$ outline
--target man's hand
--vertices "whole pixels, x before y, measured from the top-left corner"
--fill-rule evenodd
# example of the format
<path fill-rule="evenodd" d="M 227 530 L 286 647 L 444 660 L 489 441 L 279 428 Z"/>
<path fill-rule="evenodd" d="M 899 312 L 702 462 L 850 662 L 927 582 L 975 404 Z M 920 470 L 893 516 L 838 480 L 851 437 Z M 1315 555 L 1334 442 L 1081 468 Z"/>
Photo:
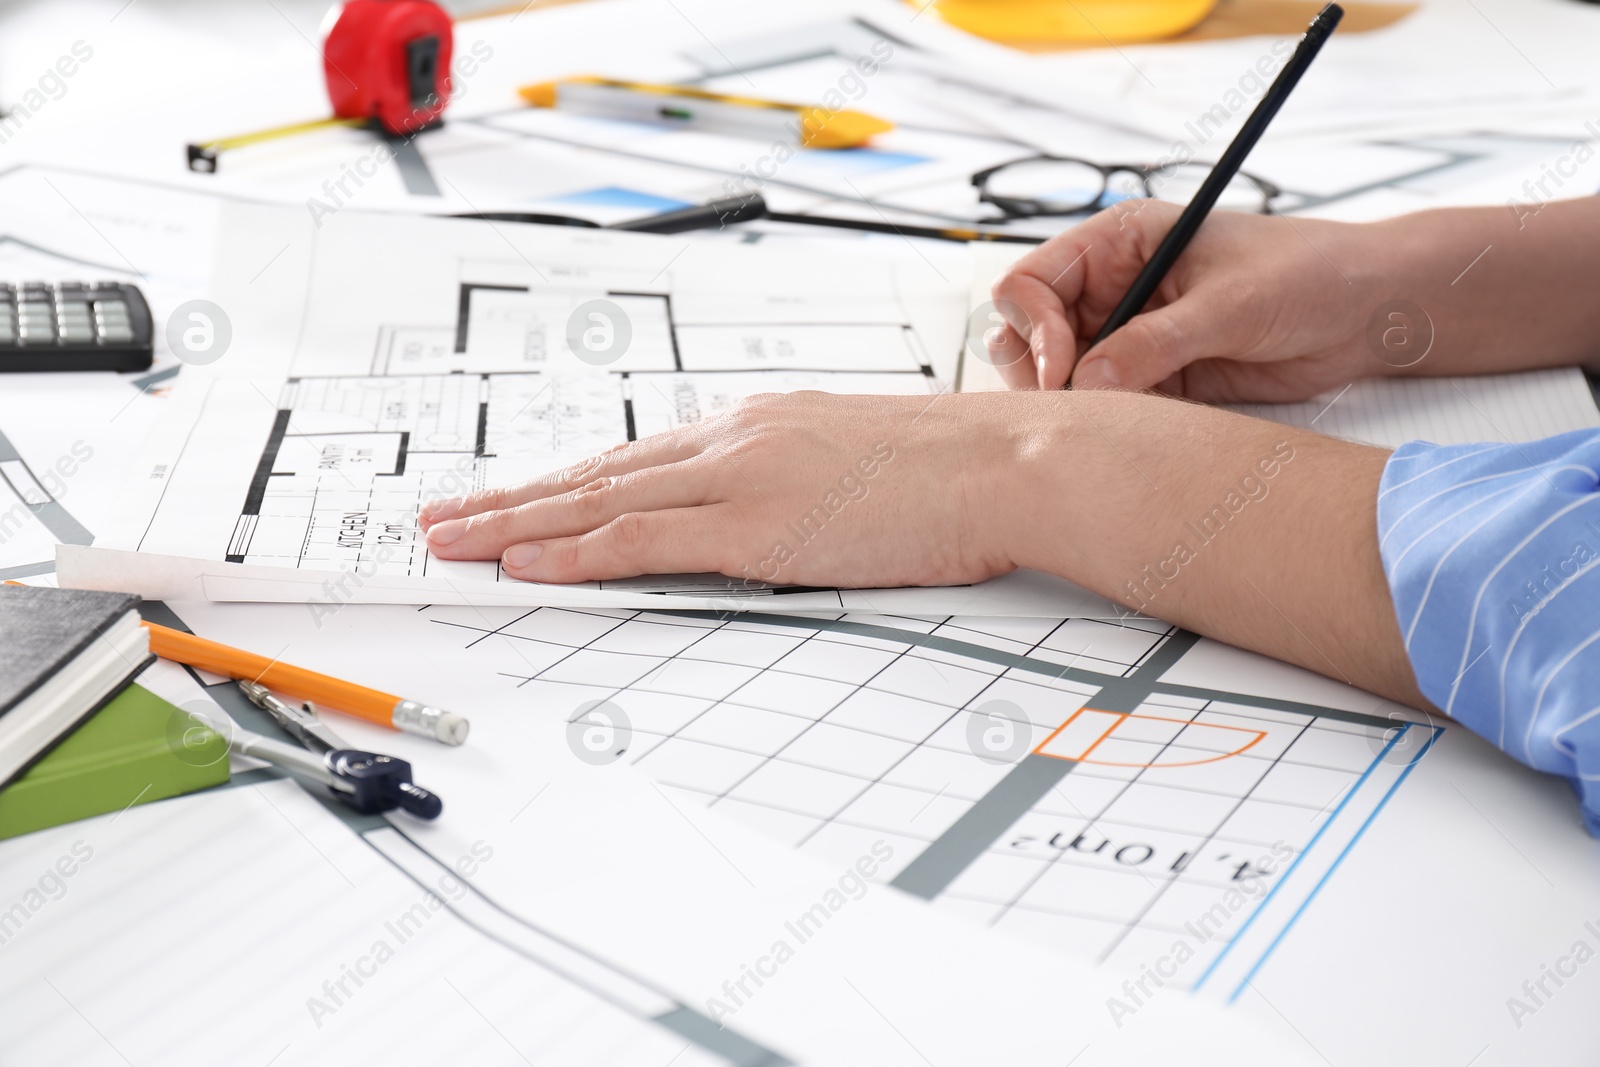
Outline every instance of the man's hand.
<path fill-rule="evenodd" d="M 1057 389 L 1070 379 L 1075 388 L 1153 389 L 1206 402 L 1301 400 L 1363 377 L 1475 374 L 1577 364 L 1600 369 L 1600 307 L 1587 288 L 1600 266 L 1600 196 L 1565 201 L 1428 211 L 1360 225 L 1311 219 L 1211 213 L 1144 311 L 1091 352 L 1088 346 L 1180 213 L 1174 205 L 1151 201 L 1123 201 L 1029 253 L 993 287 L 994 301 L 1008 325 L 991 333 L 991 358 L 1012 389 Z"/>
<path fill-rule="evenodd" d="M 1375 264 L 1358 253 L 1364 228 L 1342 224 L 1215 212 L 1207 220 L 1143 312 L 1086 356 L 1091 342 L 1181 211 L 1168 202 L 1123 201 L 1024 256 L 993 288 L 994 303 L 1008 324 L 990 343 L 992 359 L 1011 388 L 1060 389 L 1069 379 L 1076 388 L 1154 389 L 1207 402 L 1300 400 L 1360 377 L 1390 370 L 1367 349 L 1364 336 L 1367 319 L 1377 303 L 1362 280 Z"/>
<path fill-rule="evenodd" d="M 442 559 L 501 559 L 508 573 L 520 579 L 564 583 L 648 574 L 715 572 L 756 582 L 875 587 L 971 583 L 1014 569 L 999 540 L 1007 501 L 994 488 L 1014 470 L 1018 419 L 1006 412 L 1023 397 L 854 396 L 804 392 L 755 396 L 725 415 L 626 445 L 524 485 L 434 503 L 421 514 L 429 549 Z"/>
<path fill-rule="evenodd" d="M 862 588 L 972 583 L 1022 567 L 1058 574 L 1113 600 L 1201 632 L 1414 703 L 1417 697 L 1379 559 L 1373 509 L 1386 452 L 1193 404 L 1133 392 L 1028 392 L 923 396 L 845 396 L 811 392 L 753 397 L 725 415 L 628 445 L 520 486 L 436 503 L 422 516 L 429 548 L 443 559 L 500 559 L 515 578 L 561 583 L 639 575 L 715 571 L 748 581 Z"/>

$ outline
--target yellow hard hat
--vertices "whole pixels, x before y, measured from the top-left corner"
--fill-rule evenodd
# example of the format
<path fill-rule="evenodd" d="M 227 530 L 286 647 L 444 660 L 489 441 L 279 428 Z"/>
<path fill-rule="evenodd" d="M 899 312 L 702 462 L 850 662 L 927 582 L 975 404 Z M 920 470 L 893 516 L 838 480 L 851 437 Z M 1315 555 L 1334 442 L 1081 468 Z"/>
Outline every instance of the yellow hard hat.
<path fill-rule="evenodd" d="M 1198 24 L 1214 7 L 1218 0 L 934 0 L 932 7 L 947 23 L 975 35 L 1001 41 L 1120 43 L 1157 40 L 1178 35 Z"/>

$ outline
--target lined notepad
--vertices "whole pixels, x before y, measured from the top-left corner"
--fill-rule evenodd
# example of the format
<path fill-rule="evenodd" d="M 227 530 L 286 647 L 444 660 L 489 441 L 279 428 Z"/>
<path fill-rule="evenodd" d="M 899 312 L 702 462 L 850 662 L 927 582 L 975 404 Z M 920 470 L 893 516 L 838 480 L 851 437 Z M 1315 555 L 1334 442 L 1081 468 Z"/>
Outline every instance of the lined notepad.
<path fill-rule="evenodd" d="M 1358 441 L 1390 447 L 1419 439 L 1441 444 L 1530 441 L 1573 430 L 1600 427 L 1600 413 L 1583 373 L 1574 367 L 1520 373 L 1474 377 L 1418 378 L 1361 381 L 1303 403 L 1230 405 L 1232 410 Z"/>

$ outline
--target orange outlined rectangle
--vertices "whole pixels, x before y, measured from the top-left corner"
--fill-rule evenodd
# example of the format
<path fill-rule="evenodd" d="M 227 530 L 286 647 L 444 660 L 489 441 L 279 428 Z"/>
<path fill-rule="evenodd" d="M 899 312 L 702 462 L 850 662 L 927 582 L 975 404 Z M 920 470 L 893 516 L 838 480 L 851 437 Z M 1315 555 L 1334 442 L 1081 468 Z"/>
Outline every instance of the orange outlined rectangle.
<path fill-rule="evenodd" d="M 1085 760 L 1098 744 L 1115 731 L 1127 714 L 1084 707 L 1078 710 L 1053 732 L 1034 750 L 1036 754 L 1078 762 Z"/>
<path fill-rule="evenodd" d="M 1266 731 L 1218 723 L 1205 723 L 1166 717 L 1114 712 L 1086 707 L 1076 712 L 1051 734 L 1034 750 L 1035 754 L 1071 761 L 1118 767 L 1187 767 L 1220 761 L 1247 751 L 1266 737 Z M 1200 758 L 1185 758 L 1185 753 L 1197 750 L 1190 745 L 1155 746 L 1165 758 L 1154 761 L 1133 761 L 1091 758 L 1094 751 L 1121 726 L 1131 720 L 1172 723 L 1188 731 L 1224 731 L 1241 736 L 1236 747 L 1221 751 L 1201 749 L 1210 753 Z"/>

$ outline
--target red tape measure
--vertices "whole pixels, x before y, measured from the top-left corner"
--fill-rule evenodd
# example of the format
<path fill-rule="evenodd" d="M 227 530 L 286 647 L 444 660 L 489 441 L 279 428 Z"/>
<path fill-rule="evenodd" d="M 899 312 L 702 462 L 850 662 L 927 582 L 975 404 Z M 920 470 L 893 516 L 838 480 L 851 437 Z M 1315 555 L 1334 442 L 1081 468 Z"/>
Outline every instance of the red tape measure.
<path fill-rule="evenodd" d="M 371 119 L 390 134 L 411 134 L 438 122 L 449 100 L 453 36 L 451 18 L 432 0 L 348 0 L 339 10 L 324 41 L 324 70 L 334 114 L 341 119 Z"/>
<path fill-rule="evenodd" d="M 338 125 L 372 127 L 391 135 L 412 136 L 440 122 L 451 93 L 450 75 L 453 47 L 453 25 L 450 16 L 433 0 L 349 0 L 330 11 L 323 43 L 324 72 L 334 117 L 187 145 L 189 169 L 206 173 L 215 172 L 220 152 L 254 143 Z"/>

